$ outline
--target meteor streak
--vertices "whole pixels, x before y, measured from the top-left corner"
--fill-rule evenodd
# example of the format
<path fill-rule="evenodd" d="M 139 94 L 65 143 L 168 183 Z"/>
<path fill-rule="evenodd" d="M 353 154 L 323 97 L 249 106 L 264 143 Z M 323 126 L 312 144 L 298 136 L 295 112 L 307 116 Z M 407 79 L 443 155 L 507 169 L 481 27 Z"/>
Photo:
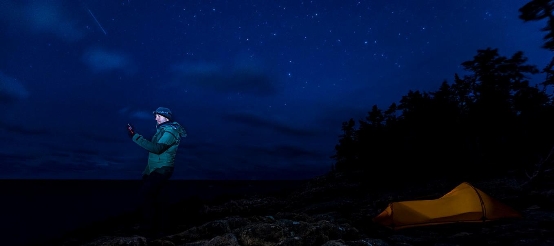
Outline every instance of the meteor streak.
<path fill-rule="evenodd" d="M 98 25 L 105 35 L 107 35 L 107 33 L 103 28 L 97 19 L 91 11 L 91 10 L 87 8 L 87 9 Z"/>

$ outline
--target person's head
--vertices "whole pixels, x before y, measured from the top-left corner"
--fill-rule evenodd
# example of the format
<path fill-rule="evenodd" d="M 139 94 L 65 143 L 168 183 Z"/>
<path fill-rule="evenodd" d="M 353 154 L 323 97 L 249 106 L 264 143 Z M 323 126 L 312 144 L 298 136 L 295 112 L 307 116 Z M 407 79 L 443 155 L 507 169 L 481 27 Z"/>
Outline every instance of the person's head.
<path fill-rule="evenodd" d="M 165 122 L 173 120 L 172 119 L 172 113 L 170 109 L 163 107 L 159 107 L 152 113 L 156 116 L 155 117 L 157 124 L 161 124 Z"/>

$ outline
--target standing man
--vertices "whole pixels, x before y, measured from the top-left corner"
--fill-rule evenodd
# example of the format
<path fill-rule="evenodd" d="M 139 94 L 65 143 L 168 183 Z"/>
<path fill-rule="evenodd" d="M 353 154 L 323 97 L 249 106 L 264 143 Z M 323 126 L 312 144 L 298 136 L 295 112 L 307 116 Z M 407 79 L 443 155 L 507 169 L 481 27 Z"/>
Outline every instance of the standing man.
<path fill-rule="evenodd" d="M 129 123 L 127 127 L 128 134 L 134 142 L 148 151 L 148 163 L 142 174 L 143 183 L 141 189 L 142 207 L 141 205 L 142 215 L 142 223 L 141 227 L 148 233 L 155 233 L 160 232 L 163 222 L 161 221 L 160 210 L 157 206 L 157 199 L 165 185 L 172 175 L 174 168 L 174 162 L 176 154 L 181 138 L 188 136 L 185 130 L 179 123 L 172 121 L 172 113 L 170 109 L 164 107 L 160 107 L 153 111 L 157 123 L 156 128 L 157 130 L 151 140 L 148 140 L 141 135 L 136 133 L 134 128 Z"/>

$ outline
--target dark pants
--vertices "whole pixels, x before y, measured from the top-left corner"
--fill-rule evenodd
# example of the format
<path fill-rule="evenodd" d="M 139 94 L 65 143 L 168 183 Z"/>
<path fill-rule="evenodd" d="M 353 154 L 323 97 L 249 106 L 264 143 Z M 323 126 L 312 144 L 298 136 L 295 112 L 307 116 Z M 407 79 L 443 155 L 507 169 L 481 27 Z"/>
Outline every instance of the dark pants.
<path fill-rule="evenodd" d="M 167 173 L 163 174 L 155 172 L 143 177 L 143 183 L 140 191 L 141 199 L 142 228 L 148 233 L 156 233 L 164 231 L 164 216 L 163 212 L 165 208 L 164 202 L 159 199 L 172 173 Z"/>

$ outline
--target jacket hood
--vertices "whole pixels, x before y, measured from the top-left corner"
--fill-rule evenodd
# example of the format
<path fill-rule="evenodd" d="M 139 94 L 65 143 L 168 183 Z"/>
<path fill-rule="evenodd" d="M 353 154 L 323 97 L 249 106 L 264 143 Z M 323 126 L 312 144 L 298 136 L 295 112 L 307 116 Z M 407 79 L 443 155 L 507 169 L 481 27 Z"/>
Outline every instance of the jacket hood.
<path fill-rule="evenodd" d="M 186 130 L 177 122 L 165 122 L 157 126 L 158 127 L 170 128 L 177 132 L 178 133 L 180 137 L 186 137 L 187 135 Z"/>

